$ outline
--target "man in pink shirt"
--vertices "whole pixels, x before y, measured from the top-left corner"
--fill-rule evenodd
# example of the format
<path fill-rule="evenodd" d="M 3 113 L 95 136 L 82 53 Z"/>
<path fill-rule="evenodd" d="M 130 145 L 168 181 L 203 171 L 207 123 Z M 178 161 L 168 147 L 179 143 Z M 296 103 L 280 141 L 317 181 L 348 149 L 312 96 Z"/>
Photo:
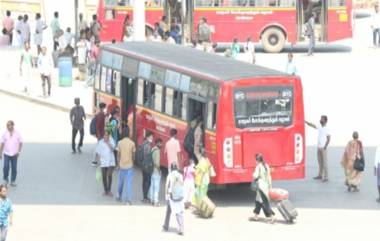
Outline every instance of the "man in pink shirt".
<path fill-rule="evenodd" d="M 11 13 L 8 9 L 6 12 L 6 16 L 3 20 L 3 28 L 6 29 L 8 35 L 10 39 L 10 44 L 12 44 L 13 34 L 14 25 L 14 21 L 11 17 Z"/>
<path fill-rule="evenodd" d="M 175 163 L 178 167 L 181 160 L 181 155 L 180 157 L 181 150 L 179 141 L 176 139 L 177 131 L 176 129 L 171 129 L 170 132 L 170 136 L 171 136 L 170 140 L 166 143 L 165 147 L 165 151 L 164 151 L 167 156 L 169 171 L 170 172 L 171 171 L 170 168 L 173 163 Z"/>
<path fill-rule="evenodd" d="M 3 177 L 6 185 L 8 185 L 9 179 L 9 170 L 11 166 L 11 186 L 16 186 L 17 165 L 17 159 L 19 156 L 22 149 L 22 140 L 21 136 L 18 131 L 14 130 L 14 122 L 10 120 L 7 123 L 7 129 L 2 136 L 0 140 L 0 161 L 4 155 L 4 160 Z"/>

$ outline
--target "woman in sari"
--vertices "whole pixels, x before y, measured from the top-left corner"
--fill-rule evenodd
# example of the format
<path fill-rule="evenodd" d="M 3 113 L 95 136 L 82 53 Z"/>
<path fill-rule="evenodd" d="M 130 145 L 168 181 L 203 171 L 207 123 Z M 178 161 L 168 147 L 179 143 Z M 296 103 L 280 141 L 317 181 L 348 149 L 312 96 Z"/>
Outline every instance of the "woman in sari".
<path fill-rule="evenodd" d="M 357 158 L 364 158 L 362 142 L 358 139 L 359 137 L 358 132 L 355 131 L 353 134 L 353 140 L 349 141 L 345 149 L 345 151 L 343 155 L 341 163 L 344 170 L 346 181 L 345 179 L 345 184 L 348 188 L 349 193 L 350 192 L 352 191 L 357 192 L 359 191 L 358 186 L 361 182 L 362 176 L 361 172 L 358 171 L 354 169 L 354 163 Z"/>
<path fill-rule="evenodd" d="M 194 195 L 193 200 L 193 205 L 198 208 L 203 198 L 207 196 L 208 188 L 208 186 L 210 182 L 210 177 L 214 177 L 215 176 L 215 172 L 212 165 L 210 161 L 207 157 L 205 151 L 205 150 L 202 146 L 200 149 L 200 156 L 199 161 L 196 167 L 195 174 L 195 186 L 196 186 Z"/>
<path fill-rule="evenodd" d="M 270 172 L 270 168 L 268 164 L 265 163 L 263 156 L 260 152 L 256 156 L 257 165 L 253 174 L 253 180 L 258 181 L 258 187 L 257 191 L 255 195 L 255 205 L 253 221 L 258 221 L 259 219 L 258 215 L 259 215 L 262 208 L 266 217 L 268 221 L 272 224 L 275 222 L 274 213 L 270 205 L 269 191 L 272 186 L 272 180 Z"/>

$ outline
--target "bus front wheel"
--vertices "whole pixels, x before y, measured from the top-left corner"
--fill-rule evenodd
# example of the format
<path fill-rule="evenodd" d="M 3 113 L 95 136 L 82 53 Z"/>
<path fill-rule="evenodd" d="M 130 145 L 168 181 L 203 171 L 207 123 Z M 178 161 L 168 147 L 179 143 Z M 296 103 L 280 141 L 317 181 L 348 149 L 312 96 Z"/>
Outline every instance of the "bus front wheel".
<path fill-rule="evenodd" d="M 277 53 L 281 51 L 284 47 L 285 43 L 285 36 L 282 30 L 276 27 L 272 27 L 265 30 L 261 37 L 262 44 L 264 49 L 264 51 L 271 53 Z"/>

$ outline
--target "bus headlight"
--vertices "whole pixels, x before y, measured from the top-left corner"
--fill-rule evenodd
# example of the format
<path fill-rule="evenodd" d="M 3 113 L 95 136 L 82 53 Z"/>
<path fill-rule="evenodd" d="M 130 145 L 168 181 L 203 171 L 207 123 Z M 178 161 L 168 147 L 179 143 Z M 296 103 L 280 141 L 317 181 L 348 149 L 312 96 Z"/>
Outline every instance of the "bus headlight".
<path fill-rule="evenodd" d="M 297 133 L 296 135 L 295 133 L 295 139 L 294 144 L 295 142 L 294 155 L 294 163 L 296 164 L 300 164 L 302 162 L 303 156 L 303 139 L 302 135 Z"/>
<path fill-rule="evenodd" d="M 223 160 L 226 167 L 231 168 L 233 167 L 233 142 L 232 138 L 225 138 L 223 144 Z"/>

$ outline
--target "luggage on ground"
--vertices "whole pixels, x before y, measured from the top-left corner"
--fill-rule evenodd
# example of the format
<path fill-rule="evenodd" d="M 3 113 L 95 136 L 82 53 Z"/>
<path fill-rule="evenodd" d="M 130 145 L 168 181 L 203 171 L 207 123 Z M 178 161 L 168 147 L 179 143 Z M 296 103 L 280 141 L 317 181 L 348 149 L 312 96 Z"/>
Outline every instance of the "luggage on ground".
<path fill-rule="evenodd" d="M 288 223 L 293 223 L 297 216 L 298 216 L 298 212 L 297 211 L 289 200 L 285 199 L 277 203 L 277 207 L 279 211 L 284 218 Z"/>
<path fill-rule="evenodd" d="M 206 195 L 201 201 L 198 208 L 199 215 L 204 218 L 208 218 L 212 217 L 213 214 L 216 207 L 216 206 Z"/>

